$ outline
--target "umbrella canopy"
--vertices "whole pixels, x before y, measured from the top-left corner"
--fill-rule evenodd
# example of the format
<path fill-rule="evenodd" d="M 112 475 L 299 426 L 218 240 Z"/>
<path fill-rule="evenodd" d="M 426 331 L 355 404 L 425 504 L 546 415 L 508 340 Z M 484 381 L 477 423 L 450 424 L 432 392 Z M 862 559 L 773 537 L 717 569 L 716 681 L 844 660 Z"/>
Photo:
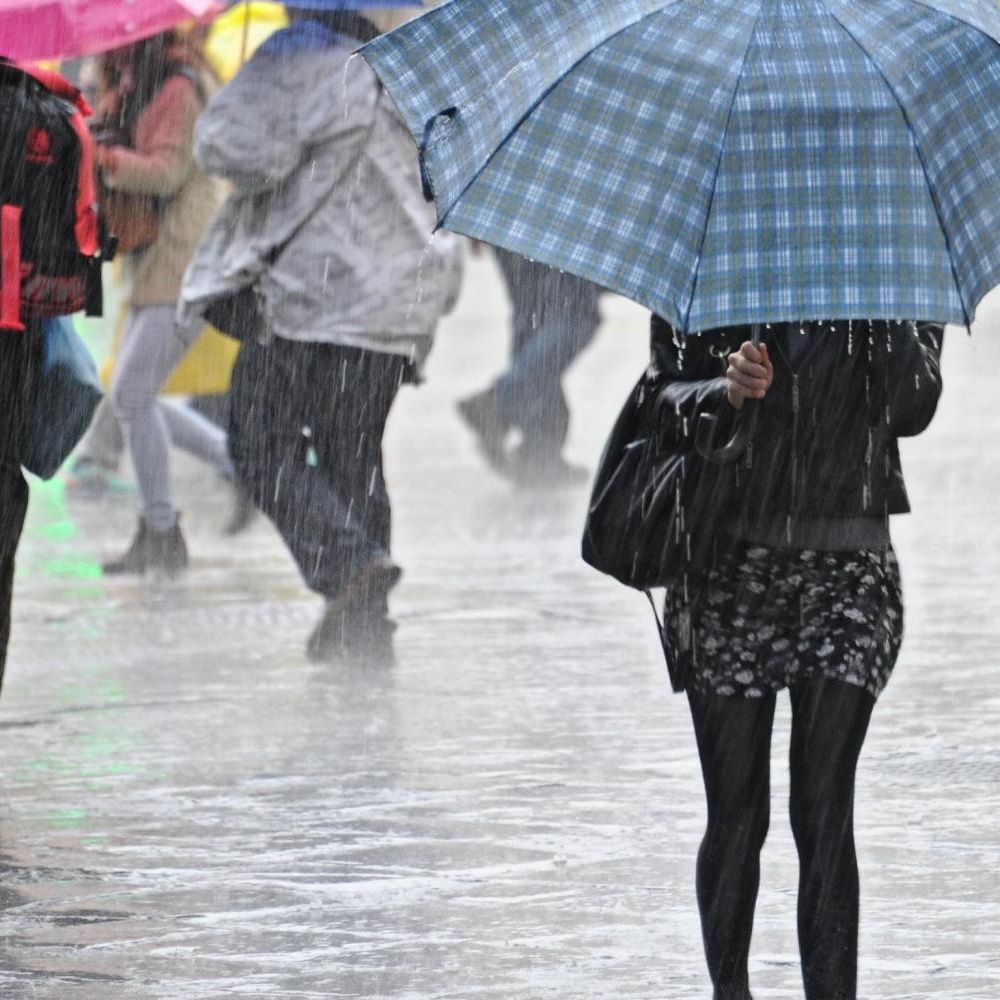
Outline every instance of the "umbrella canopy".
<path fill-rule="evenodd" d="M 287 26 L 288 20 L 284 5 L 264 0 L 245 0 L 229 8 L 213 21 L 205 42 L 205 55 L 220 80 L 227 81 L 233 77 L 243 64 L 263 42 L 275 32 Z"/>
<path fill-rule="evenodd" d="M 113 49 L 156 34 L 190 18 L 203 19 L 221 10 L 223 5 L 213 0 L 0 0 L 0 54 L 22 61 L 67 59 Z"/>
<path fill-rule="evenodd" d="M 383 80 L 420 148 L 424 173 L 441 225 L 593 280 L 647 306 L 684 331 L 791 319 L 906 318 L 969 323 L 982 296 L 1000 280 L 1000 7 L 988 0 L 534 0 L 453 0 L 362 50 Z"/>

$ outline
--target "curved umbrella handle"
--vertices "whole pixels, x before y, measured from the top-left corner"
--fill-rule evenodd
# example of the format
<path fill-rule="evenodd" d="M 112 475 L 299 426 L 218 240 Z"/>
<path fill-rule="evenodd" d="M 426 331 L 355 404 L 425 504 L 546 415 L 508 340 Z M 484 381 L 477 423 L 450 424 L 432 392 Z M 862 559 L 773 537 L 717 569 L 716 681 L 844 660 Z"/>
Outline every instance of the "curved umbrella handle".
<path fill-rule="evenodd" d="M 718 417 L 712 414 L 704 413 L 700 415 L 696 429 L 695 446 L 699 454 L 712 464 L 730 464 L 739 458 L 745 451 L 756 425 L 756 400 L 745 400 L 736 418 L 736 430 L 728 442 L 720 447 L 715 446 L 714 440 Z M 755 346 L 760 343 L 761 331 L 760 325 L 756 324 L 751 327 L 751 341 Z"/>
<path fill-rule="evenodd" d="M 746 400 L 738 416 L 736 429 L 729 441 L 720 447 L 716 447 L 714 442 L 717 420 L 716 415 L 705 413 L 701 414 L 696 428 L 695 446 L 699 454 L 712 464 L 729 464 L 737 460 L 745 451 L 751 435 L 752 426 L 755 422 L 752 419 L 748 428 L 744 411 L 754 408 L 756 400 Z"/>

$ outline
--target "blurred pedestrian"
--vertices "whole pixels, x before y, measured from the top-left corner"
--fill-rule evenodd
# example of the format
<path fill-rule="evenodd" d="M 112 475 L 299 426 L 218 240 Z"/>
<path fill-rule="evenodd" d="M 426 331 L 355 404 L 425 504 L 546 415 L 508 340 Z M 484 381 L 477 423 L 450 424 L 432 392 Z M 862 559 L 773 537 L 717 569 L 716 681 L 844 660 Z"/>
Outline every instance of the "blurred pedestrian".
<path fill-rule="evenodd" d="M 266 41 L 234 79 L 215 95 L 197 126 L 197 155 L 202 168 L 233 183 L 233 193 L 211 227 L 189 271 L 184 290 L 184 313 L 195 316 L 215 297 L 254 284 L 261 300 L 268 335 L 260 338 L 249 331 L 232 380 L 230 443 L 239 479 L 279 530 L 308 586 L 326 599 L 326 610 L 308 642 L 307 654 L 322 661 L 360 644 L 391 651 L 388 595 L 401 573 L 391 558 L 391 509 L 383 472 L 382 437 L 399 385 L 415 381 L 439 318 L 455 297 L 458 269 L 455 239 L 442 233 L 432 241 L 433 211 L 422 195 L 416 152 L 410 136 L 367 64 L 351 54 L 379 30 L 357 11 L 344 11 L 339 0 L 303 2 L 288 6 L 292 24 Z"/>
<path fill-rule="evenodd" d="M 84 120 L 91 110 L 80 92 L 59 75 L 36 66 L 23 66 L 0 57 L 0 346 L 0 566 L 0 679 L 2 683 L 10 630 L 15 557 L 28 506 L 29 493 L 21 465 L 48 477 L 78 438 L 79 424 L 90 415 L 98 391 L 73 358 L 69 321 L 56 319 L 84 309 L 91 316 L 101 314 L 100 267 L 111 249 L 100 237 L 94 185 L 94 148 Z"/>
<path fill-rule="evenodd" d="M 170 437 L 227 476 L 233 476 L 224 431 L 187 408 L 168 409 L 157 401 L 160 389 L 191 343 L 176 331 L 175 313 L 183 272 L 217 204 L 217 185 L 197 170 L 193 158 L 193 126 L 212 84 L 203 61 L 179 31 L 169 31 L 110 53 L 101 59 L 101 96 L 94 131 L 99 142 L 98 163 L 110 225 L 122 239 L 129 308 L 118 363 L 110 389 L 110 405 L 128 441 L 138 484 L 140 513 L 138 529 L 126 553 L 103 566 L 106 574 L 140 574 L 151 569 L 173 574 L 187 567 L 188 556 L 170 484 L 169 451 Z M 107 463 L 115 438 L 107 409 L 97 418 L 92 439 L 83 446 L 84 462 Z"/>
<path fill-rule="evenodd" d="M 798 924 L 806 1000 L 854 1000 L 856 993 L 859 887 L 853 830 L 855 773 L 872 710 L 892 672 L 903 634 L 903 608 L 898 567 L 890 540 L 888 515 L 909 511 L 896 439 L 922 433 L 934 415 L 941 390 L 941 326 L 894 321 L 777 324 L 767 327 L 759 347 L 752 344 L 749 327 L 729 327 L 682 339 L 660 318 L 653 318 L 651 380 L 668 415 L 680 414 L 691 429 L 702 412 L 733 415 L 751 399 L 759 409 L 749 468 L 743 464 L 737 498 L 718 523 L 698 528 L 715 533 L 719 547 L 714 566 L 666 592 L 665 644 L 674 666 L 674 683 L 689 699 L 707 797 L 708 823 L 697 864 L 697 896 L 715 1000 L 749 1000 L 748 957 L 759 879 L 759 857 L 769 825 L 771 732 L 778 691 L 789 688 L 792 709 L 790 814 L 800 865 Z"/>
<path fill-rule="evenodd" d="M 482 452 L 492 466 L 518 484 L 532 486 L 556 486 L 587 480 L 587 470 L 569 463 L 562 454 L 570 426 L 570 413 L 562 383 L 564 372 L 593 339 L 600 323 L 598 287 L 584 280 L 501 249 L 494 250 L 512 306 L 512 341 L 509 368 L 488 388 L 459 402 L 458 411 L 476 435 Z"/>

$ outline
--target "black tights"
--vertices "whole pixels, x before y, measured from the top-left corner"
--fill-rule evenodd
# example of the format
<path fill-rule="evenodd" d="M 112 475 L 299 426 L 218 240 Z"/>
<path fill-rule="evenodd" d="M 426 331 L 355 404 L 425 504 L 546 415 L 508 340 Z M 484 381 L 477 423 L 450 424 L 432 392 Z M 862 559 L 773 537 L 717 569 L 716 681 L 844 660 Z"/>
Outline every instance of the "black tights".
<path fill-rule="evenodd" d="M 790 754 L 790 819 L 799 857 L 798 930 L 806 1000 L 856 1000 L 859 881 L 853 834 L 853 805 L 856 767 L 875 700 L 863 689 L 840 682 L 821 680 L 799 685 L 790 690 L 793 715 Z M 707 830 L 698 855 L 697 894 L 707 960 L 717 1000 L 749 1000 L 748 957 L 760 872 L 759 855 L 769 828 L 770 748 L 776 697 L 773 693 L 758 700 L 688 693 L 704 779 L 708 811 Z"/>

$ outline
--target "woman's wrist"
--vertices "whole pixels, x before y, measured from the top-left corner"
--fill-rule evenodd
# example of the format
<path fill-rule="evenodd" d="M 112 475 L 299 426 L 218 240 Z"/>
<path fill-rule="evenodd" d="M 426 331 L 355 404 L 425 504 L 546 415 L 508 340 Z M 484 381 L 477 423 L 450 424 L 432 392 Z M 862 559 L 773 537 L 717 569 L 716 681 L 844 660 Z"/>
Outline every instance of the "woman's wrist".
<path fill-rule="evenodd" d="M 120 165 L 119 147 L 113 147 L 97 146 L 95 156 L 97 165 L 106 181 L 112 181 Z"/>

